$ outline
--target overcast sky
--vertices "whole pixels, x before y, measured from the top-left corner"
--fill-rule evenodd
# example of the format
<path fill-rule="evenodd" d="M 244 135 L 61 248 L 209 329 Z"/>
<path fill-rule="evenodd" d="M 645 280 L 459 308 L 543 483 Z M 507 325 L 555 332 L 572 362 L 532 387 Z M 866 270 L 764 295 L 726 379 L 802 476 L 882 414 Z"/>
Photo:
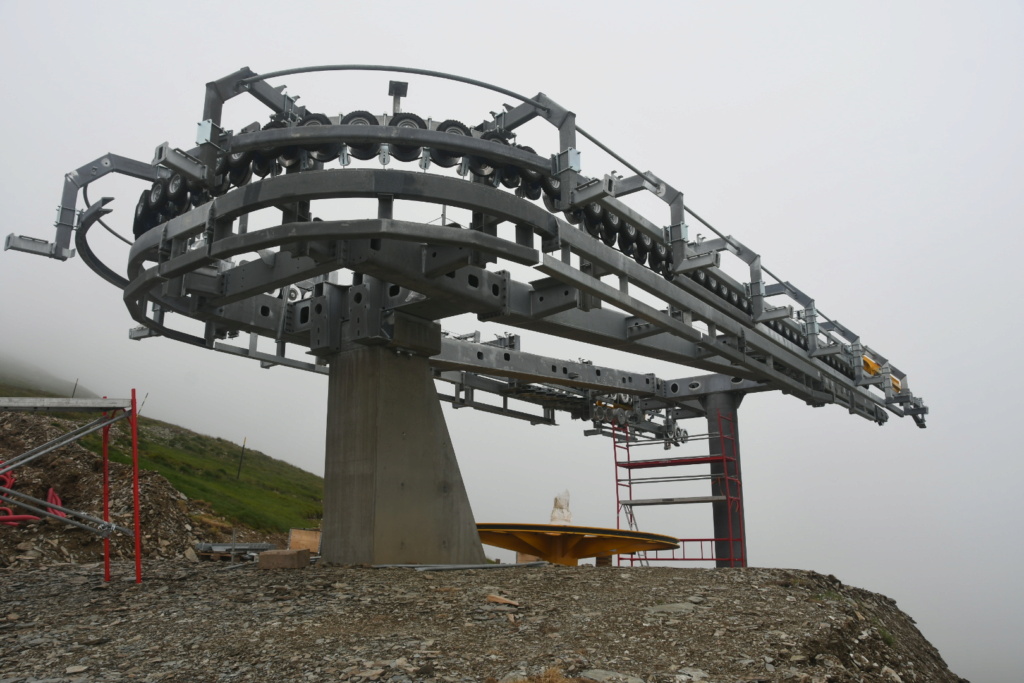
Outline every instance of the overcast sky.
<path fill-rule="evenodd" d="M 927 431 L 895 417 L 883 428 L 833 407 L 814 409 L 779 393 L 750 396 L 740 413 L 749 558 L 753 565 L 812 569 L 897 599 L 957 673 L 977 683 L 1019 679 L 1024 613 L 1020 439 L 1017 430 L 1022 362 L 1018 346 L 1024 162 L 1024 6 L 1021 2 L 576 3 L 578 14 L 553 2 L 479 3 L 31 3 L 0 0 L 0 47 L 7 95 L 0 116 L 5 139 L 0 197 L 7 232 L 50 239 L 64 173 L 109 152 L 149 161 L 157 144 L 191 147 L 206 82 L 247 65 L 259 73 L 314 64 L 369 63 L 414 66 L 478 78 L 528 95 L 542 91 L 576 113 L 580 125 L 641 168 L 649 169 L 685 192 L 688 206 L 759 253 L 768 267 L 813 296 L 821 310 L 844 323 L 908 374 L 911 388 L 932 407 Z M 129 342 L 130 319 L 117 292 L 77 259 L 64 263 L 7 251 L 0 254 L 2 352 L 107 395 L 146 394 L 145 414 L 248 445 L 322 474 L 326 381 L 288 369 L 261 370 L 255 363 L 159 339 Z M 615 527 L 611 444 L 583 436 L 580 422 L 541 428 L 464 409 L 447 415 L 477 521 L 546 522 L 554 494 L 569 488 L 576 523 Z M 279 79 L 303 104 L 326 111 L 390 110 L 386 75 L 327 74 Z M 404 107 L 425 117 L 479 122 L 508 98 L 415 77 Z M 591 359 L 665 377 L 687 377 L 695 372 L 524 335 L 526 351 Z M 111 223 L 128 235 L 138 184 L 97 184 L 92 196 L 115 195 Z M 676 535 L 704 535 L 703 518 L 641 513 L 641 529 Z M 597 176 L 622 167 L 582 143 L 584 173 Z M 123 269 L 126 247 L 94 233 L 104 256 Z M 444 323 L 456 333 L 482 328 L 473 318 Z M 255 119 L 240 105 L 236 128 Z"/>

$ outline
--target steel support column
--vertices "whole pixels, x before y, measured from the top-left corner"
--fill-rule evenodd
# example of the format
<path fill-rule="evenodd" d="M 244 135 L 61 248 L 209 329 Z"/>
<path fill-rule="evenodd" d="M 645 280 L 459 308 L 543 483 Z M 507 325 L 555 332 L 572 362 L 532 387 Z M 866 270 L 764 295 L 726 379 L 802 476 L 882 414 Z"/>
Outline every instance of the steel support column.
<path fill-rule="evenodd" d="M 744 533 L 744 513 L 742 499 L 740 456 L 738 425 L 738 408 L 744 394 L 737 392 L 710 393 L 704 400 L 707 416 L 710 451 L 710 456 L 724 458 L 711 464 L 712 496 L 725 496 L 726 500 L 712 502 L 714 529 L 716 567 L 746 566 L 746 551 Z"/>

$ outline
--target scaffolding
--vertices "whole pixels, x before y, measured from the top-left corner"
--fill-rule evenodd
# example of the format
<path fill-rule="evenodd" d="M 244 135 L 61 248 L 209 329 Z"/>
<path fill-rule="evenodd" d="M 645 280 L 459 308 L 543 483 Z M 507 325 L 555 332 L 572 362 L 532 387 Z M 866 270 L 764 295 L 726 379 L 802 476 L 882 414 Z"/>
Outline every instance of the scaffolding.
<path fill-rule="evenodd" d="M 638 441 L 628 426 L 613 426 L 612 436 L 616 481 L 617 527 L 638 530 L 635 507 L 693 504 L 712 504 L 717 527 L 729 530 L 724 534 L 715 533 L 710 537 L 678 537 L 680 545 L 678 549 L 618 555 L 618 566 L 647 565 L 651 562 L 714 562 L 719 566 L 746 567 L 746 552 L 741 482 L 737 452 L 735 417 L 717 413 L 718 431 L 689 437 L 688 441 L 706 440 L 710 446 L 707 454 L 646 459 L 633 459 L 630 445 L 646 445 L 659 442 Z M 711 481 L 710 495 L 649 498 L 634 498 L 634 487 L 649 484 L 682 484 L 702 480 Z M 682 474 L 679 467 L 708 466 L 708 474 Z M 658 476 L 639 476 L 651 470 L 659 471 L 669 467 L 668 473 Z"/>
<path fill-rule="evenodd" d="M 27 510 L 30 514 L 0 516 L 0 522 L 29 521 L 43 517 L 56 520 L 87 531 L 103 538 L 104 558 L 104 581 L 111 581 L 110 536 L 117 532 L 134 538 L 135 582 L 142 583 L 138 443 L 138 416 L 135 390 L 133 388 L 130 399 L 91 399 L 0 397 L 0 411 L 45 412 L 101 412 L 100 417 L 34 448 L 5 462 L 0 460 L 0 507 L 11 505 Z M 14 470 L 97 431 L 102 433 L 102 519 L 64 506 L 53 492 L 42 500 L 13 489 Z M 130 426 L 132 450 L 132 477 L 133 527 L 128 528 L 113 524 L 110 517 L 109 433 L 112 424 L 127 419 Z"/>

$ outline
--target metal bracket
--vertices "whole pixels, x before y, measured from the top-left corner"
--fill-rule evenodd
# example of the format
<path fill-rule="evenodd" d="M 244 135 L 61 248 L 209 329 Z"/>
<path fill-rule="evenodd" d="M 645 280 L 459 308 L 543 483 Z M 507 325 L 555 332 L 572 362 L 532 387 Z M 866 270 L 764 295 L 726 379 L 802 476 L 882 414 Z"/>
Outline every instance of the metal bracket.
<path fill-rule="evenodd" d="M 551 155 L 551 169 L 552 175 L 560 175 L 568 171 L 572 171 L 577 173 L 581 172 L 581 164 L 580 151 L 573 148 L 569 148 L 555 155 Z"/>
<path fill-rule="evenodd" d="M 205 144 L 209 144 L 222 151 L 226 151 L 222 145 L 227 136 L 224 130 L 218 125 L 211 120 L 207 119 L 198 123 L 197 131 L 196 144 L 201 146 Z"/>
<path fill-rule="evenodd" d="M 161 165 L 177 172 L 195 181 L 205 182 L 209 172 L 209 168 L 196 158 L 178 148 L 170 148 L 168 143 L 164 142 L 156 148 L 152 165 Z"/>

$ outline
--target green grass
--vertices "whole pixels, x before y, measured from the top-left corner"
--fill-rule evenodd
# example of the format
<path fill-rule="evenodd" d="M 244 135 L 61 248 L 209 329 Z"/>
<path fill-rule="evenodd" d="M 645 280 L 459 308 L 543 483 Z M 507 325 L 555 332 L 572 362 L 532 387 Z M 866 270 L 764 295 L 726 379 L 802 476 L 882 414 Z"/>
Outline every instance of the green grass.
<path fill-rule="evenodd" d="M 235 522 L 265 531 L 286 531 L 290 528 L 317 526 L 322 513 L 323 479 L 317 476 L 257 451 L 245 449 L 240 479 L 236 480 L 241 446 L 220 438 L 205 436 L 175 425 L 144 417 L 139 419 L 139 455 L 141 468 L 155 471 L 166 477 L 175 488 L 190 498 L 207 502 L 215 513 Z M 131 441 L 127 422 L 121 421 L 111 441 L 109 452 L 113 462 L 131 463 Z M 42 392 L 0 384 L 0 396 L 48 396 Z M 102 449 L 101 433 L 95 432 L 80 440 L 81 445 L 98 455 Z M 54 415 L 80 422 L 92 421 L 98 415 L 83 413 L 60 413 Z"/>

